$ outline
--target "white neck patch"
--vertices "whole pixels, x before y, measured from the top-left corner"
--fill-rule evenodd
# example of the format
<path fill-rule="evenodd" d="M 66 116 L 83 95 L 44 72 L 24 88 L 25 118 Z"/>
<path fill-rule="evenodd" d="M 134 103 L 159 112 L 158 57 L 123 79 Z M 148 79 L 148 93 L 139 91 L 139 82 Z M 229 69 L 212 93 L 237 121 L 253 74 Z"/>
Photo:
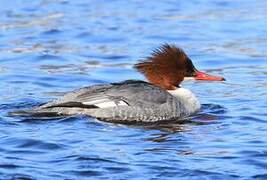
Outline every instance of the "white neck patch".
<path fill-rule="evenodd" d="M 184 105 L 187 112 L 185 113 L 188 115 L 190 115 L 197 112 L 200 108 L 201 106 L 198 100 L 194 94 L 189 90 L 184 88 L 178 88 L 174 90 L 168 90 L 168 92 L 179 100 Z"/>

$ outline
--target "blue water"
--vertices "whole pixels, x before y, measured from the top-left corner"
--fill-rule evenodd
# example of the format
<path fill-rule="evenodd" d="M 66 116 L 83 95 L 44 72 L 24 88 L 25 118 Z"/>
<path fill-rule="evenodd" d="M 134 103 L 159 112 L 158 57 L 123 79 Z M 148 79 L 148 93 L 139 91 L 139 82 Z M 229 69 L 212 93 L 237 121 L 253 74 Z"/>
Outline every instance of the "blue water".
<path fill-rule="evenodd" d="M 0 156 L 0 179 L 164 179 L 267 179 L 267 10 L 267 0 L 202 0 L 180 1 L 171 0 L 153 1 L 133 0 L 129 1 L 109 0 L 37 0 L 33 1 L 17 0 L 2 0 L 0 8 Z M 132 65 L 146 56 L 162 43 L 173 43 L 183 48 L 199 69 L 224 77 L 228 80 L 222 83 L 186 82 L 182 85 L 192 90 L 199 98 L 202 104 L 202 110 L 195 116 L 180 124 L 176 122 L 161 125 L 131 126 L 107 123 L 83 116 L 44 120 L 28 119 L 8 116 L 8 112 L 35 106 L 57 97 L 63 93 L 84 86 L 112 82 L 128 79 L 140 79 L 144 78 L 132 69 Z"/>

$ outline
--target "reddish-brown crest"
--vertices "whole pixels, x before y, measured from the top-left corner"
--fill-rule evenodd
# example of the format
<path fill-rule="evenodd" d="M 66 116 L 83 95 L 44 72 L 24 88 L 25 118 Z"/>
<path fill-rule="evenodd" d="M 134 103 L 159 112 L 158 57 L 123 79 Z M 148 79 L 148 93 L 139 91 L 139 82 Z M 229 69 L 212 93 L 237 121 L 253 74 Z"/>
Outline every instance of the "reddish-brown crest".
<path fill-rule="evenodd" d="M 145 60 L 139 63 L 135 64 L 135 68 L 140 72 L 145 75 L 149 82 L 162 88 L 168 90 L 172 90 L 176 89 L 183 80 L 184 78 L 187 67 L 187 61 L 188 57 L 187 56 L 183 51 L 183 50 L 172 45 L 165 44 L 160 47 L 153 52 L 152 55 Z"/>

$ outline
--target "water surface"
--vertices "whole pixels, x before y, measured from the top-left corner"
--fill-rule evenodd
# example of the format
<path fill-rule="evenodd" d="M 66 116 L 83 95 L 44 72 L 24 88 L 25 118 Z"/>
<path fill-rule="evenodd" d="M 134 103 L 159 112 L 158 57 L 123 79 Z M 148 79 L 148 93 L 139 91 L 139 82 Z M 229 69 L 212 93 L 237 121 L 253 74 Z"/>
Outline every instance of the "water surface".
<path fill-rule="evenodd" d="M 0 14 L 0 173 L 1 179 L 85 179 L 89 178 L 134 179 L 267 179 L 267 173 L 267 105 L 266 101 L 267 97 L 267 2 L 263 0 L 235 0 L 202 0 L 183 1 L 165 0 L 159 2 L 135 0 L 128 1 L 110 0 L 87 1 L 83 0 L 72 1 L 64 0 L 42 0 L 28 1 L 18 0 L 8 1 L 1 1 Z M 129 79 L 144 79 L 131 68 L 138 60 L 148 56 L 151 50 L 163 43 L 173 43 L 183 48 L 189 55 L 199 69 L 225 77 L 228 80 L 222 83 L 186 82 L 182 85 L 192 90 L 199 98 L 202 104 L 202 110 L 195 116 L 182 123 L 172 123 L 149 126 L 129 126 L 101 122 L 93 118 L 82 116 L 45 120 L 16 118 L 8 116 L 8 112 L 19 109 L 30 108 L 57 97 L 64 92 L 88 85 L 113 82 Z"/>

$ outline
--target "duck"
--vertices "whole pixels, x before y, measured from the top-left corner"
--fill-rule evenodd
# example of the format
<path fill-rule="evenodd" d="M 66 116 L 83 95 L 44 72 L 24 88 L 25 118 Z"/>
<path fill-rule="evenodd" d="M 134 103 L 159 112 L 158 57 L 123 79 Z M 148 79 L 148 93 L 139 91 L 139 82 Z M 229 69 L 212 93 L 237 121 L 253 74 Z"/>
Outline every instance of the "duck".
<path fill-rule="evenodd" d="M 139 72 L 144 75 L 147 81 L 131 79 L 118 82 L 96 85 L 85 87 L 66 93 L 61 97 L 28 110 L 18 111 L 12 114 L 19 115 L 23 115 L 37 117 L 54 117 L 84 115 L 89 116 L 103 121 L 125 123 L 151 123 L 182 119 L 195 114 L 200 110 L 201 104 L 195 95 L 188 89 L 184 88 L 180 85 L 183 80 L 188 79 L 193 79 L 199 81 L 225 81 L 224 77 L 210 75 L 196 69 L 192 61 L 181 48 L 174 45 L 164 44 L 152 51 L 151 55 L 134 64 L 134 68 Z"/>

